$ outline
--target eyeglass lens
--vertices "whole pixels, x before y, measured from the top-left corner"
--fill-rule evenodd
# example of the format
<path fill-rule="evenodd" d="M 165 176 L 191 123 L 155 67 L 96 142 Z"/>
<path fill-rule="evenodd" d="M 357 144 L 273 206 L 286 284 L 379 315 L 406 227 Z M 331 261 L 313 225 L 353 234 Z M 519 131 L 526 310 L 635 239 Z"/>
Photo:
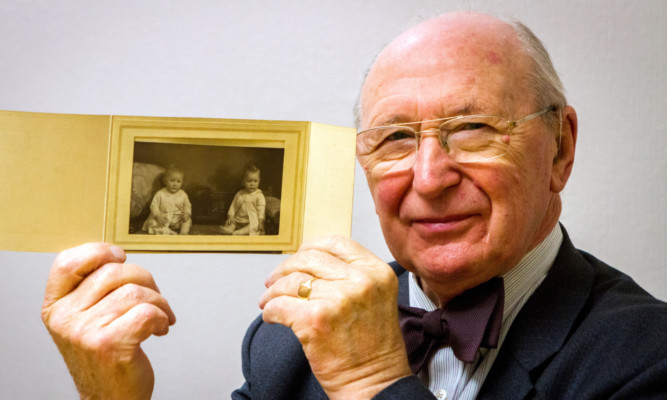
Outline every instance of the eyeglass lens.
<path fill-rule="evenodd" d="M 503 156 L 509 150 L 510 140 L 508 121 L 500 117 L 490 116 L 463 116 L 447 120 L 441 124 L 438 130 L 438 135 L 440 143 L 451 159 L 460 163 L 478 162 Z M 401 171 L 412 168 L 423 133 L 417 131 L 412 125 L 371 128 L 357 135 L 357 151 L 360 162 L 365 169 L 380 174 Z"/>

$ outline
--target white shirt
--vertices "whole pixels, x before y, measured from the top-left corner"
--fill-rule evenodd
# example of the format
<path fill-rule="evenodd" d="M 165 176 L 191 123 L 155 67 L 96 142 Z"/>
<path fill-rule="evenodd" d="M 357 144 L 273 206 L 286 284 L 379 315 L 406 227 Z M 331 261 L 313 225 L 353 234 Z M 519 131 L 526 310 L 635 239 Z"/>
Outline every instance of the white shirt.
<path fill-rule="evenodd" d="M 530 252 L 526 254 L 518 264 L 503 276 L 505 293 L 505 299 L 502 324 L 498 347 L 494 349 L 480 349 L 474 363 L 466 363 L 457 359 L 449 346 L 443 347 L 434 354 L 426 368 L 418 375 L 439 400 L 450 399 L 472 399 L 476 398 L 512 323 L 519 312 L 528 299 L 543 281 L 555 259 L 561 244 L 563 236 L 558 223 L 548 236 Z M 437 306 L 426 296 L 420 287 L 416 276 L 410 272 L 409 279 L 409 290 L 410 306 L 421 308 L 427 311 L 435 310 Z"/>

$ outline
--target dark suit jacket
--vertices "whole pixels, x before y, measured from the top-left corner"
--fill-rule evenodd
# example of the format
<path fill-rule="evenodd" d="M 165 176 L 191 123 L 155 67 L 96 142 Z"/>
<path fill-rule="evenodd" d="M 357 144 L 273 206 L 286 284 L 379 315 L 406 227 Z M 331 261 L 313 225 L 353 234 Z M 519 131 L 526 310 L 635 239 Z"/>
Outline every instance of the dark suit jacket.
<path fill-rule="evenodd" d="M 630 278 L 586 253 L 576 250 L 565 233 L 563 242 L 556 259 L 545 280 L 527 302 L 515 320 L 481 389 L 478 399 L 635 399 L 654 398 L 667 399 L 667 304 L 655 299 L 643 290 Z M 326 399 L 324 392 L 312 374 L 299 342 L 289 329 L 283 326 L 266 324 L 259 317 L 249 328 L 243 343 L 243 371 L 246 381 L 243 386 L 232 394 L 233 399 L 273 400 Z M 435 399 L 415 376 L 400 380 L 380 393 L 375 399 Z M 407 272 L 394 263 L 399 279 L 399 303 L 408 304 Z"/>

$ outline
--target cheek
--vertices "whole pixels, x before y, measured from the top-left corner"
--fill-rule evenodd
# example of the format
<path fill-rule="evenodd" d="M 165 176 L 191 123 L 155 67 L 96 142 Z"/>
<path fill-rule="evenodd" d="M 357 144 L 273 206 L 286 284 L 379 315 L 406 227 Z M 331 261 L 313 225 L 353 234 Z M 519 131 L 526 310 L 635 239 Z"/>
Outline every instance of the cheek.
<path fill-rule="evenodd" d="M 548 202 L 549 190 L 549 175 L 547 166 L 533 159 L 523 159 L 519 158 L 497 170 L 485 184 L 485 191 L 490 198 L 492 209 L 492 223 L 495 228 L 501 228 L 504 232 L 509 226 L 518 236 L 523 229 L 531 227 L 537 222 L 541 221 L 544 210 Z"/>
<path fill-rule="evenodd" d="M 484 202 L 484 209 L 488 211 L 492 226 L 508 224 L 506 220 L 514 218 L 510 215 L 517 211 L 520 212 L 522 207 L 516 207 L 516 204 L 522 202 L 524 197 L 522 187 L 522 175 L 519 170 L 510 162 L 498 162 L 492 164 L 484 165 L 485 169 L 477 171 L 477 173 L 471 175 L 471 180 L 475 186 L 478 194 L 484 194 L 470 199 L 461 199 L 464 201 L 475 203 Z"/>
<path fill-rule="evenodd" d="M 393 177 L 374 180 L 369 179 L 369 186 L 374 200 L 376 211 L 379 215 L 398 215 L 398 212 L 402 198 L 410 186 L 411 179 L 404 177 Z"/>

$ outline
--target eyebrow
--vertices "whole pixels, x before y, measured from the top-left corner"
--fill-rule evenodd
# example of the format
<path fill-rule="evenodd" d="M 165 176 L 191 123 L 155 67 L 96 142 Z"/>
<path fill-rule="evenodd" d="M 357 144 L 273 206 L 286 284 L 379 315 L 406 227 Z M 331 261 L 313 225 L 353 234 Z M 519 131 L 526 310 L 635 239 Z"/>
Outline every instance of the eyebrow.
<path fill-rule="evenodd" d="M 404 118 L 403 118 L 399 116 L 395 116 L 387 120 L 384 120 L 381 124 L 380 122 L 379 126 L 384 126 L 402 123 L 410 123 L 408 122 L 403 122 L 405 121 Z"/>
<path fill-rule="evenodd" d="M 463 115 L 467 115 L 483 113 L 484 109 L 478 105 L 479 104 L 475 98 L 464 100 L 464 104 L 460 107 L 456 109 L 449 113 L 442 113 L 446 115 L 449 114 L 448 116 L 437 118 L 431 118 L 426 121 L 442 119 Z M 383 121 L 379 126 L 385 126 L 397 124 L 408 124 L 420 122 L 405 118 L 406 115 L 400 114 L 388 119 Z"/>
<path fill-rule="evenodd" d="M 484 112 L 484 108 L 480 107 L 478 102 L 476 98 L 466 99 L 463 106 L 455 110 L 454 111 L 451 116 L 466 115 L 472 114 L 476 114 Z"/>

